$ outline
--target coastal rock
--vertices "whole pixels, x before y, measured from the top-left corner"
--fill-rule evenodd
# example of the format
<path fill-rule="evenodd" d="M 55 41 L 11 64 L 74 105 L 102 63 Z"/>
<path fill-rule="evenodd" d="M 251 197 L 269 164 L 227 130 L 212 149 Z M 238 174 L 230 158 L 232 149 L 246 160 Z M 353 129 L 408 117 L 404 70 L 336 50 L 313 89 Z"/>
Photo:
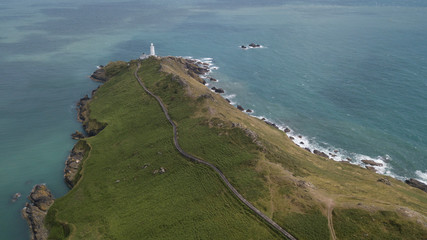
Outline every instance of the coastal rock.
<path fill-rule="evenodd" d="M 231 103 L 231 101 L 227 98 L 224 99 L 229 103 Z"/>
<path fill-rule="evenodd" d="M 363 163 L 374 166 L 383 166 L 383 164 L 382 163 L 378 163 L 372 160 L 362 160 Z"/>
<path fill-rule="evenodd" d="M 214 78 L 210 77 L 209 76 L 209 80 L 213 82 L 217 82 L 218 80 Z"/>
<path fill-rule="evenodd" d="M 98 90 L 100 86 L 99 85 L 96 89 L 92 90 L 91 94 L 92 98 Z"/>
<path fill-rule="evenodd" d="M 83 122 L 89 117 L 87 116 L 88 112 L 87 105 L 90 99 L 88 95 L 84 95 L 86 96 L 82 98 L 77 102 L 76 107 L 77 105 L 77 117 L 80 122 Z"/>
<path fill-rule="evenodd" d="M 208 66 L 206 65 L 199 66 L 193 61 L 186 59 L 185 62 L 185 66 L 189 71 L 194 73 L 198 75 L 203 75 L 209 72 Z"/>
<path fill-rule="evenodd" d="M 73 148 L 68 157 L 65 163 L 64 174 L 64 180 L 68 187 L 72 188 L 78 179 L 77 180 L 79 170 L 86 152 L 89 148 L 87 144 L 83 141 L 79 141 Z"/>
<path fill-rule="evenodd" d="M 327 154 L 318 150 L 314 150 L 313 153 L 317 155 L 325 158 L 329 158 Z"/>
<path fill-rule="evenodd" d="M 106 76 L 106 72 L 104 68 L 101 67 L 95 71 L 90 77 L 91 79 L 95 81 L 102 82 L 104 83 L 105 82 L 108 80 Z"/>
<path fill-rule="evenodd" d="M 84 134 L 78 131 L 74 132 L 76 133 L 71 134 L 72 139 L 78 140 L 83 138 L 86 136 L 82 135 Z"/>
<path fill-rule="evenodd" d="M 104 129 L 107 125 L 108 124 L 101 123 L 96 121 L 96 119 L 90 119 L 89 116 L 89 111 L 88 104 L 91 100 L 88 95 L 84 95 L 86 96 L 82 98 L 76 103 L 77 109 L 77 117 L 78 121 L 82 122 L 83 128 L 89 137 L 97 135 L 98 133 Z"/>
<path fill-rule="evenodd" d="M 374 167 L 370 166 L 365 166 L 366 169 L 376 172 L 376 169 Z"/>
<path fill-rule="evenodd" d="M 250 109 L 247 109 L 246 111 L 247 113 L 251 113 L 254 112 Z"/>
<path fill-rule="evenodd" d="M 292 140 L 296 139 L 295 138 L 291 136 L 289 138 Z"/>
<path fill-rule="evenodd" d="M 241 105 L 237 105 L 237 109 L 241 111 L 244 111 L 244 109 Z"/>
<path fill-rule="evenodd" d="M 291 130 L 289 128 L 285 128 L 284 131 L 285 133 L 289 133 Z"/>
<path fill-rule="evenodd" d="M 211 89 L 215 91 L 217 93 L 224 93 L 225 91 L 221 88 L 212 87 Z"/>
<path fill-rule="evenodd" d="M 278 126 L 274 123 L 267 121 L 265 121 L 265 123 L 278 129 Z"/>
<path fill-rule="evenodd" d="M 422 190 L 422 191 L 427 192 L 427 185 L 425 184 L 424 183 L 412 178 L 408 179 L 410 180 L 405 180 L 405 184 L 406 183 L 411 186 Z"/>
<path fill-rule="evenodd" d="M 47 239 L 49 234 L 48 230 L 44 227 L 44 220 L 48 210 L 53 203 L 54 203 L 54 199 L 49 189 L 43 184 L 39 185 L 35 185 L 28 198 L 30 201 L 30 203 L 26 203 L 26 206 L 23 208 L 22 213 L 23 218 L 26 220 L 29 226 L 32 240 L 42 240 Z"/>
<path fill-rule="evenodd" d="M 304 148 L 305 150 L 311 153 L 311 150 L 308 148 Z"/>

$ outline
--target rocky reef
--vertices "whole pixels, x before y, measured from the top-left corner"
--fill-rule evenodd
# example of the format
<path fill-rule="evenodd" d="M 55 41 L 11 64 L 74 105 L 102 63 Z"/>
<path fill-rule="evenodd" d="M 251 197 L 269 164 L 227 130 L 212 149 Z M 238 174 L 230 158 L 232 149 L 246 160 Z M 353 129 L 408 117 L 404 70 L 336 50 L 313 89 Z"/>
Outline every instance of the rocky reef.
<path fill-rule="evenodd" d="M 44 225 L 44 220 L 48 210 L 54 202 L 53 196 L 48 188 L 43 184 L 37 184 L 32 190 L 28 198 L 30 201 L 30 203 L 26 203 L 26 205 L 22 211 L 22 216 L 27 222 L 29 226 L 32 240 L 41 240 L 48 239 L 48 231 Z"/>

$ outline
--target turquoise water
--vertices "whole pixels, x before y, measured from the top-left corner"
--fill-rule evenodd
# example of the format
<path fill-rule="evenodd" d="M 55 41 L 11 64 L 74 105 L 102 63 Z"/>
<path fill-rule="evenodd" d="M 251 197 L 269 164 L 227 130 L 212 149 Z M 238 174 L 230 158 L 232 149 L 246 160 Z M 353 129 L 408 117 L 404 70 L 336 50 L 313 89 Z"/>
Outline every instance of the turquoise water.
<path fill-rule="evenodd" d="M 338 150 L 336 160 L 349 157 L 356 163 L 367 158 L 382 162 L 386 165 L 378 171 L 400 178 L 414 177 L 427 182 L 427 44 L 427 5 L 420 1 L 234 1 L 161 1 L 72 1 L 20 1 L 0 3 L 0 172 L 0 239 L 28 239 L 26 224 L 20 217 L 20 212 L 33 185 L 45 182 L 58 198 L 68 191 L 62 179 L 62 172 L 67 155 L 74 143 L 69 134 L 81 128 L 76 119 L 75 102 L 98 85 L 87 78 L 96 66 L 116 60 L 130 60 L 149 50 L 149 43 L 154 41 L 158 55 L 191 56 L 195 58 L 210 57 L 218 68 L 211 75 L 221 80 L 214 84 L 226 90 L 225 97 L 254 111 L 253 115 L 266 118 L 281 125 L 290 127 L 294 136 L 301 135 L 305 146 L 331 152 Z M 238 47 L 251 42 L 261 43 L 265 48 L 244 50 Z M 24 196 L 14 203 L 10 201 L 12 195 L 18 191 Z"/>

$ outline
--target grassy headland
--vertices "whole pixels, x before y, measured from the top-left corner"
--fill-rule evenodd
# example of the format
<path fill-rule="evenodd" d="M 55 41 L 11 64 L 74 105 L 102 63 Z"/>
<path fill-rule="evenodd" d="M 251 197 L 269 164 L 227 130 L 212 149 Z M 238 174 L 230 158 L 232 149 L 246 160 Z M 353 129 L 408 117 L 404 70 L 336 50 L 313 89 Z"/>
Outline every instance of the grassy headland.
<path fill-rule="evenodd" d="M 339 163 L 316 156 L 294 145 L 284 133 L 234 108 L 221 97 L 207 89 L 194 74 L 188 74 L 184 60 L 173 58 L 149 59 L 143 61 L 139 74 L 149 90 L 160 97 L 167 106 L 171 117 L 178 126 L 179 142 L 184 150 L 217 166 L 244 197 L 299 239 L 329 239 L 333 228 L 338 239 L 408 239 L 422 239 L 427 237 L 427 194 L 389 177 L 390 186 L 378 181 L 382 176 L 354 165 Z M 129 66 L 123 62 L 111 63 L 105 69 L 110 79 L 98 90 L 88 106 L 91 121 L 106 127 L 97 135 L 84 139 L 91 151 L 85 157 L 80 179 L 69 193 L 56 201 L 49 211 L 46 221 L 51 232 L 50 239 L 62 239 L 68 236 L 72 239 L 277 239 L 282 237 L 252 213 L 232 195 L 213 171 L 205 166 L 193 163 L 182 157 L 174 148 L 172 140 L 172 128 L 165 118 L 158 103 L 142 90 L 133 75 L 137 61 L 132 61 Z"/>

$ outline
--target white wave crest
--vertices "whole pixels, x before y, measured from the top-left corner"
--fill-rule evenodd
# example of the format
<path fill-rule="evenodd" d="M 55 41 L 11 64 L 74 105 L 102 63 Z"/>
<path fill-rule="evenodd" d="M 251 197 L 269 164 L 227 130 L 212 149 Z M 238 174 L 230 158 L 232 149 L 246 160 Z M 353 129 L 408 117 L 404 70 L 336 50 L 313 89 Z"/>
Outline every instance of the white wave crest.
<path fill-rule="evenodd" d="M 423 172 L 419 170 L 418 170 L 415 172 L 416 174 L 419 178 L 416 179 L 424 183 L 425 184 L 427 184 L 427 170 L 424 172 Z"/>

